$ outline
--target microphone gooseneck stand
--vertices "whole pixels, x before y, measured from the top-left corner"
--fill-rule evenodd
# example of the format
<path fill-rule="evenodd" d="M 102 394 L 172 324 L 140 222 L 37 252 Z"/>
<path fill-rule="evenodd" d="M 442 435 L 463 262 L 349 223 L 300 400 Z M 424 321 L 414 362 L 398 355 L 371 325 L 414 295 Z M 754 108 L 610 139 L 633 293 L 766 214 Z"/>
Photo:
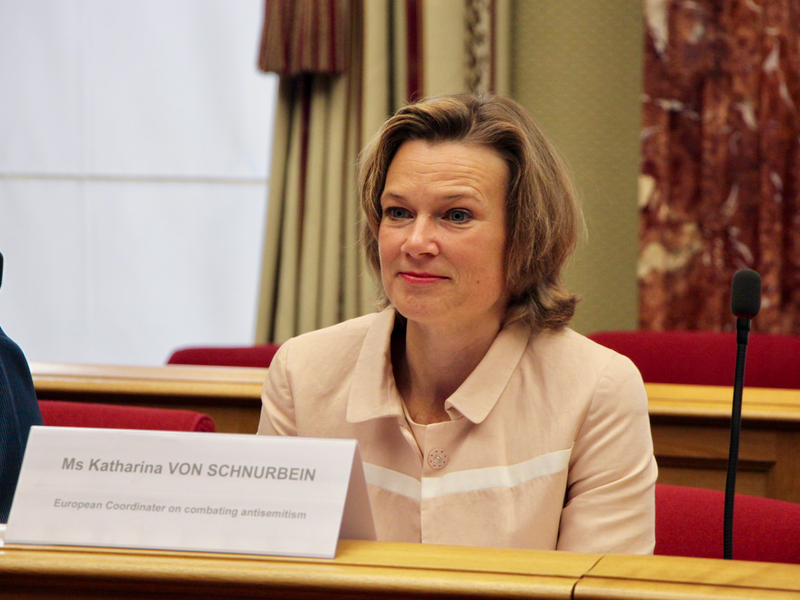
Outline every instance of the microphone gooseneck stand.
<path fill-rule="evenodd" d="M 747 345 L 749 336 L 750 324 L 750 319 L 744 318 L 737 318 L 737 350 L 733 398 L 730 443 L 726 482 L 725 495 L 723 535 L 723 558 L 732 560 L 733 544 L 732 534 L 733 528 L 735 488 L 736 484 L 741 423 L 742 397 Z"/>
<path fill-rule="evenodd" d="M 741 425 L 742 396 L 743 390 L 747 345 L 749 338 L 751 319 L 757 315 L 760 309 L 761 289 L 761 279 L 757 272 L 750 270 L 741 270 L 736 273 L 733 279 L 731 298 L 731 310 L 737 318 L 737 352 L 734 383 L 730 441 L 726 483 L 723 530 L 723 558 L 731 560 L 733 556 L 733 529 L 735 493 Z"/>

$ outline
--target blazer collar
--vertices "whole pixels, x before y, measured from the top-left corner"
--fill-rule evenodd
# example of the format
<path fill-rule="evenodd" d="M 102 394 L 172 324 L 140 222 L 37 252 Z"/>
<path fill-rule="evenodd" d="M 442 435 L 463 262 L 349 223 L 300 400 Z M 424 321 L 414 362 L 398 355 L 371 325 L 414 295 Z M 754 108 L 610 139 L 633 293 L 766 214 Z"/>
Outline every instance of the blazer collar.
<path fill-rule="evenodd" d="M 483 422 L 498 401 L 502 393 L 507 386 L 521 359 L 527 346 L 531 332 L 527 326 L 516 323 L 502 329 L 482 360 L 464 382 L 445 403 L 445 407 L 450 413 L 450 407 L 454 408 L 475 424 Z"/>
<path fill-rule="evenodd" d="M 348 402 L 346 419 L 350 423 L 356 423 L 373 419 L 392 416 L 405 419 L 399 394 L 396 389 L 391 360 L 391 349 L 390 344 L 395 318 L 395 311 L 391 306 L 379 313 L 369 326 L 355 366 Z"/>
<path fill-rule="evenodd" d="M 390 416 L 405 420 L 401 399 L 396 389 L 392 367 L 390 342 L 395 320 L 395 310 L 391 306 L 378 314 L 368 328 L 354 371 L 347 409 L 347 422 L 354 423 Z M 482 422 L 494 407 L 518 365 L 527 346 L 531 333 L 527 326 L 518 323 L 502 329 L 483 359 L 465 381 L 447 401 L 445 407 L 452 418 L 458 418 L 459 414 L 476 424 Z"/>

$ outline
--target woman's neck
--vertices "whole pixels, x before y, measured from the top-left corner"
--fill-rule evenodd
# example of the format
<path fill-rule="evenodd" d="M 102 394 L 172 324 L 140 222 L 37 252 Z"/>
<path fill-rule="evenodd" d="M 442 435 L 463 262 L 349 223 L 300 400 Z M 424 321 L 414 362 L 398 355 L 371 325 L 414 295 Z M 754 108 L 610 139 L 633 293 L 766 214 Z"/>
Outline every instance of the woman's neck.
<path fill-rule="evenodd" d="M 487 322 L 469 329 L 452 327 L 440 328 L 425 326 L 412 322 L 396 325 L 392 340 L 392 359 L 397 387 L 413 421 L 420 424 L 427 424 L 446 421 L 450 419 L 445 409 L 445 402 L 461 385 L 479 364 L 494 341 L 501 327 L 500 321 L 495 323 Z"/>

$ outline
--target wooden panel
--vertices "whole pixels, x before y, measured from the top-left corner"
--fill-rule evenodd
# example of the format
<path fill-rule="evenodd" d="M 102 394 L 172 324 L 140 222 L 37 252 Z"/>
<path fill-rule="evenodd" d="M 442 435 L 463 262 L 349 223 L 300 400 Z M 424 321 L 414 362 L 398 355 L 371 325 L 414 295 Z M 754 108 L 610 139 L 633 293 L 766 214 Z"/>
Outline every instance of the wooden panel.
<path fill-rule="evenodd" d="M 784 499 L 800 503 L 800 432 L 783 432 L 778 438 L 778 459 L 773 470 L 767 497 Z"/>
<path fill-rule="evenodd" d="M 715 419 L 725 421 L 730 421 L 733 388 L 725 386 L 700 386 L 669 384 L 645 384 L 649 401 L 649 407 L 651 418 L 663 420 L 675 419 L 686 421 L 694 418 L 709 421 Z M 744 421 L 775 423 L 782 423 L 788 427 L 796 429 L 800 428 L 800 390 L 791 390 L 764 388 L 745 388 L 743 392 L 742 415 Z"/>
<path fill-rule="evenodd" d="M 178 398 L 194 398 L 198 397 L 240 399 L 251 400 L 260 396 L 260 391 L 268 369 L 241 367 L 167 365 L 163 367 L 145 367 L 32 362 L 30 366 L 36 388 L 43 396 L 49 392 L 72 392 L 102 394 L 174 396 Z"/>
<path fill-rule="evenodd" d="M 800 591 L 767 590 L 757 587 L 737 587 L 690 583 L 674 583 L 659 581 L 640 581 L 636 580 L 586 577 L 576 586 L 574 600 L 606 600 L 619 599 L 634 600 L 729 600 L 746 599 L 799 600 Z"/>
<path fill-rule="evenodd" d="M 271 598 L 404 598 L 449 597 L 500 598 L 549 598 L 568 599 L 576 582 L 600 557 L 596 555 L 565 553 L 342 541 L 333 560 L 71 548 L 7 547 L 0 555 L 0 597 L 70 598 L 143 597 L 154 594 L 159 597 L 222 598 L 266 597 Z"/>
<path fill-rule="evenodd" d="M 709 469 L 686 467 L 682 468 L 659 465 L 658 483 L 694 487 L 724 491 L 726 486 L 727 470 L 724 465 L 718 469 Z M 755 496 L 768 497 L 770 487 L 768 474 L 763 472 L 748 472 L 740 469 L 737 475 L 736 486 L 737 493 Z"/>
<path fill-rule="evenodd" d="M 659 456 L 667 457 L 672 456 L 677 457 L 690 456 L 698 459 L 727 460 L 729 451 L 730 429 L 728 424 L 717 426 L 713 424 L 688 426 L 676 424 L 663 424 L 656 422 L 651 425 L 654 443 L 659 447 Z M 752 429 L 743 427 L 740 451 L 740 460 L 773 465 L 777 458 L 778 433 L 774 430 Z"/>
<path fill-rule="evenodd" d="M 800 598 L 800 566 L 766 563 L 671 557 L 646 557 L 626 555 L 606 555 L 586 574 L 576 586 L 574 598 L 580 600 L 603 598 L 631 598 L 663 600 L 693 598 Z"/>
<path fill-rule="evenodd" d="M 145 367 L 31 362 L 31 369 L 38 398 L 45 399 L 116 404 L 190 410 L 208 414 L 215 421 L 218 431 L 230 433 L 256 433 L 261 409 L 260 392 L 267 370 L 260 368 L 169 365 L 162 367 Z"/>
<path fill-rule="evenodd" d="M 655 453 L 659 467 L 659 483 L 725 490 L 730 432 L 728 427 L 664 425 L 653 424 L 652 428 Z M 773 471 L 778 459 L 777 449 L 779 432 L 765 430 L 745 430 L 743 434 L 740 449 L 740 459 L 737 480 L 737 493 L 769 497 L 771 487 L 770 478 L 774 475 Z"/>
<path fill-rule="evenodd" d="M 725 487 L 730 439 L 730 416 L 732 400 L 732 387 L 647 384 L 655 454 L 659 467 L 659 482 L 721 490 Z M 746 388 L 743 395 L 742 433 L 739 451 L 739 473 L 737 477 L 737 492 L 742 493 L 800 502 L 800 390 L 783 390 L 756 388 Z"/>
<path fill-rule="evenodd" d="M 342 541 L 333 560 L 112 549 L 7 546 L 0 551 L 0 597 L 7 598 L 240 598 L 449 598 L 555 598 L 563 599 L 686 598 L 800 598 L 800 566 L 762 563 L 669 557 L 588 554 L 539 551 Z"/>

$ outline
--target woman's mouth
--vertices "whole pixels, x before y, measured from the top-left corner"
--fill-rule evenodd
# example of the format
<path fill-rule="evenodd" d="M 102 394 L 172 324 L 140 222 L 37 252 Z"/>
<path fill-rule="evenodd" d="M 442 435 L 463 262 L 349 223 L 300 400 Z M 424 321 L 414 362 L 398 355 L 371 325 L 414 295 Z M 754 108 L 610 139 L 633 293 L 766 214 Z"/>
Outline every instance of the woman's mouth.
<path fill-rule="evenodd" d="M 398 274 L 405 281 L 409 283 L 433 283 L 445 280 L 447 277 L 425 272 L 415 272 L 405 271 Z"/>

